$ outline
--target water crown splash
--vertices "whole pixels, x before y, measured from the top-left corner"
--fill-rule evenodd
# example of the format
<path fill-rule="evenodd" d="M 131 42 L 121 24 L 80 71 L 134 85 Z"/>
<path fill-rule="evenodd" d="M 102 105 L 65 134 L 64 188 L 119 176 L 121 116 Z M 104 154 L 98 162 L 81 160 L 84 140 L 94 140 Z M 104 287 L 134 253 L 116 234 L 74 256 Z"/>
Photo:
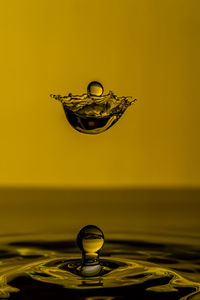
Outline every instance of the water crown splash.
<path fill-rule="evenodd" d="M 61 102 L 63 106 L 66 116 L 69 122 L 73 128 L 80 132 L 90 134 L 97 134 L 103 132 L 115 124 L 126 110 L 136 99 L 133 100 L 131 96 L 126 97 L 124 96 L 120 97 L 116 96 L 111 90 L 108 94 L 103 94 L 104 90 L 102 84 L 96 81 L 89 82 L 87 89 L 87 93 L 80 95 L 73 95 L 69 92 L 68 96 L 55 95 L 51 94 L 50 96 L 55 99 Z"/>

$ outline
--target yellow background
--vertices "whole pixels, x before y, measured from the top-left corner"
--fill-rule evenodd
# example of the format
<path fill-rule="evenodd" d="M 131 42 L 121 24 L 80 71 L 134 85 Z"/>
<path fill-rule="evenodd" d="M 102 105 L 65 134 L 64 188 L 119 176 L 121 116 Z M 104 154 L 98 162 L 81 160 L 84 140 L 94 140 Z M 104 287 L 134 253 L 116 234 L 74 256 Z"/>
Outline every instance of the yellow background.
<path fill-rule="evenodd" d="M 1 2 L 0 31 L 1 40 L 0 55 L 1 98 L 0 121 L 1 140 L 0 157 L 0 186 L 103 187 L 168 186 L 200 186 L 200 167 L 199 112 L 200 108 L 199 89 L 199 26 L 200 20 L 199 16 L 200 2 L 196 0 L 142 0 L 138 1 L 132 0 L 33 0 L 13 0 Z M 66 119 L 61 105 L 49 97 L 50 93 L 61 94 L 85 92 L 88 83 L 93 80 L 99 80 L 104 86 L 105 91 L 112 90 L 118 95 L 131 95 L 139 99 L 110 130 L 96 136 L 80 134 L 70 127 Z"/>

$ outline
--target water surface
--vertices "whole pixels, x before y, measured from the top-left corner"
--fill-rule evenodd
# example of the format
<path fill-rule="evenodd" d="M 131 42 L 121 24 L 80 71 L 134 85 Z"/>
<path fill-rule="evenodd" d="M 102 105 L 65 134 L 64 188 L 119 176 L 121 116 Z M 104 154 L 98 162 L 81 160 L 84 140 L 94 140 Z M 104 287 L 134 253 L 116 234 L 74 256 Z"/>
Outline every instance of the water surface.
<path fill-rule="evenodd" d="M 131 239 L 131 237 L 121 240 L 112 239 L 111 235 L 106 241 L 100 261 L 104 268 L 108 268 L 111 270 L 106 275 L 90 277 L 90 278 L 79 276 L 70 271 L 71 267 L 81 260 L 81 254 L 74 240 L 70 236 L 56 235 L 47 236 L 31 235 L 10 236 L 1 238 L 0 264 L 0 297 L 14 299 L 52 299 L 56 298 L 63 299 L 70 297 L 74 299 L 127 299 L 130 294 L 137 299 L 141 298 L 150 299 L 200 299 L 200 245 L 178 245 L 170 242 L 170 237 L 166 238 L 166 243 L 162 242 L 158 243 Z"/>
<path fill-rule="evenodd" d="M 124 190 L 80 191 L 3 189 L 1 193 L 0 248 L 0 298 L 5 299 L 100 299 L 195 299 L 200 299 L 200 251 L 199 192 L 194 190 Z M 92 278 L 83 277 L 73 273 L 73 266 L 81 261 L 81 253 L 76 244 L 76 236 L 81 227 L 88 224 L 95 224 L 102 228 L 105 236 L 105 244 L 100 257 L 101 264 L 108 272 Z"/>

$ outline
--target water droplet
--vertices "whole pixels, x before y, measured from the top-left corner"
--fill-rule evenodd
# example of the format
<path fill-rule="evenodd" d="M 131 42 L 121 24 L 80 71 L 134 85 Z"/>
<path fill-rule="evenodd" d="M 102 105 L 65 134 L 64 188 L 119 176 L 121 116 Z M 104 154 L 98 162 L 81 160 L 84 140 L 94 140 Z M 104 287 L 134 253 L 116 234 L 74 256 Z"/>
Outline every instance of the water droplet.
<path fill-rule="evenodd" d="M 103 94 L 103 87 L 98 81 L 92 81 L 88 86 L 87 91 L 88 92 L 80 95 L 73 95 L 70 93 L 66 96 L 56 95 L 52 94 L 51 97 L 61 102 L 63 106 L 66 116 L 69 122 L 73 128 L 80 132 L 90 134 L 98 134 L 105 131 L 116 123 L 126 110 L 136 99 L 133 100 L 131 96 L 125 97 L 126 96 L 118 97 L 111 91 L 107 94 Z"/>
<path fill-rule="evenodd" d="M 90 82 L 87 88 L 87 91 L 90 96 L 96 96 L 98 97 L 102 95 L 104 91 L 103 86 L 101 85 L 102 84 L 96 81 L 91 81 L 93 82 Z"/>
<path fill-rule="evenodd" d="M 88 225 L 88 226 L 83 227 L 80 231 L 77 237 L 77 243 L 82 252 L 82 256 L 81 275 L 84 276 L 95 276 L 99 274 L 101 272 L 102 268 L 99 261 L 99 254 L 103 246 L 104 242 L 104 236 L 102 231 L 96 226 L 92 225 Z"/>

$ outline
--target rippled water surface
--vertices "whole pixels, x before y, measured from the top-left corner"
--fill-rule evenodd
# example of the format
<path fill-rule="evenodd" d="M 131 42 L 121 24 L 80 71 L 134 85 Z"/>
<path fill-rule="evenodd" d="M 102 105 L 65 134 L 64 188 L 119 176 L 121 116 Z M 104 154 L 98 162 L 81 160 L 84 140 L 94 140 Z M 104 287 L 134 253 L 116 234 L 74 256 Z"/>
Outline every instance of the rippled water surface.
<path fill-rule="evenodd" d="M 200 299 L 200 245 L 193 240 L 193 243 L 184 242 L 177 244 L 170 241 L 170 237 L 162 238 L 162 242 L 150 242 L 151 236 L 148 240 L 133 238 L 133 236 L 127 236 L 122 239 L 110 236 L 107 237 L 100 259 L 103 269 L 110 271 L 103 275 L 89 278 L 76 275 L 70 269 L 81 260 L 81 254 L 75 242 L 75 237 L 68 235 L 51 235 L 47 236 L 37 235 L 21 235 L 17 236 L 8 236 L 1 237 L 0 258 L 0 297 L 4 299 L 8 298 L 13 299 L 109 299 Z"/>

